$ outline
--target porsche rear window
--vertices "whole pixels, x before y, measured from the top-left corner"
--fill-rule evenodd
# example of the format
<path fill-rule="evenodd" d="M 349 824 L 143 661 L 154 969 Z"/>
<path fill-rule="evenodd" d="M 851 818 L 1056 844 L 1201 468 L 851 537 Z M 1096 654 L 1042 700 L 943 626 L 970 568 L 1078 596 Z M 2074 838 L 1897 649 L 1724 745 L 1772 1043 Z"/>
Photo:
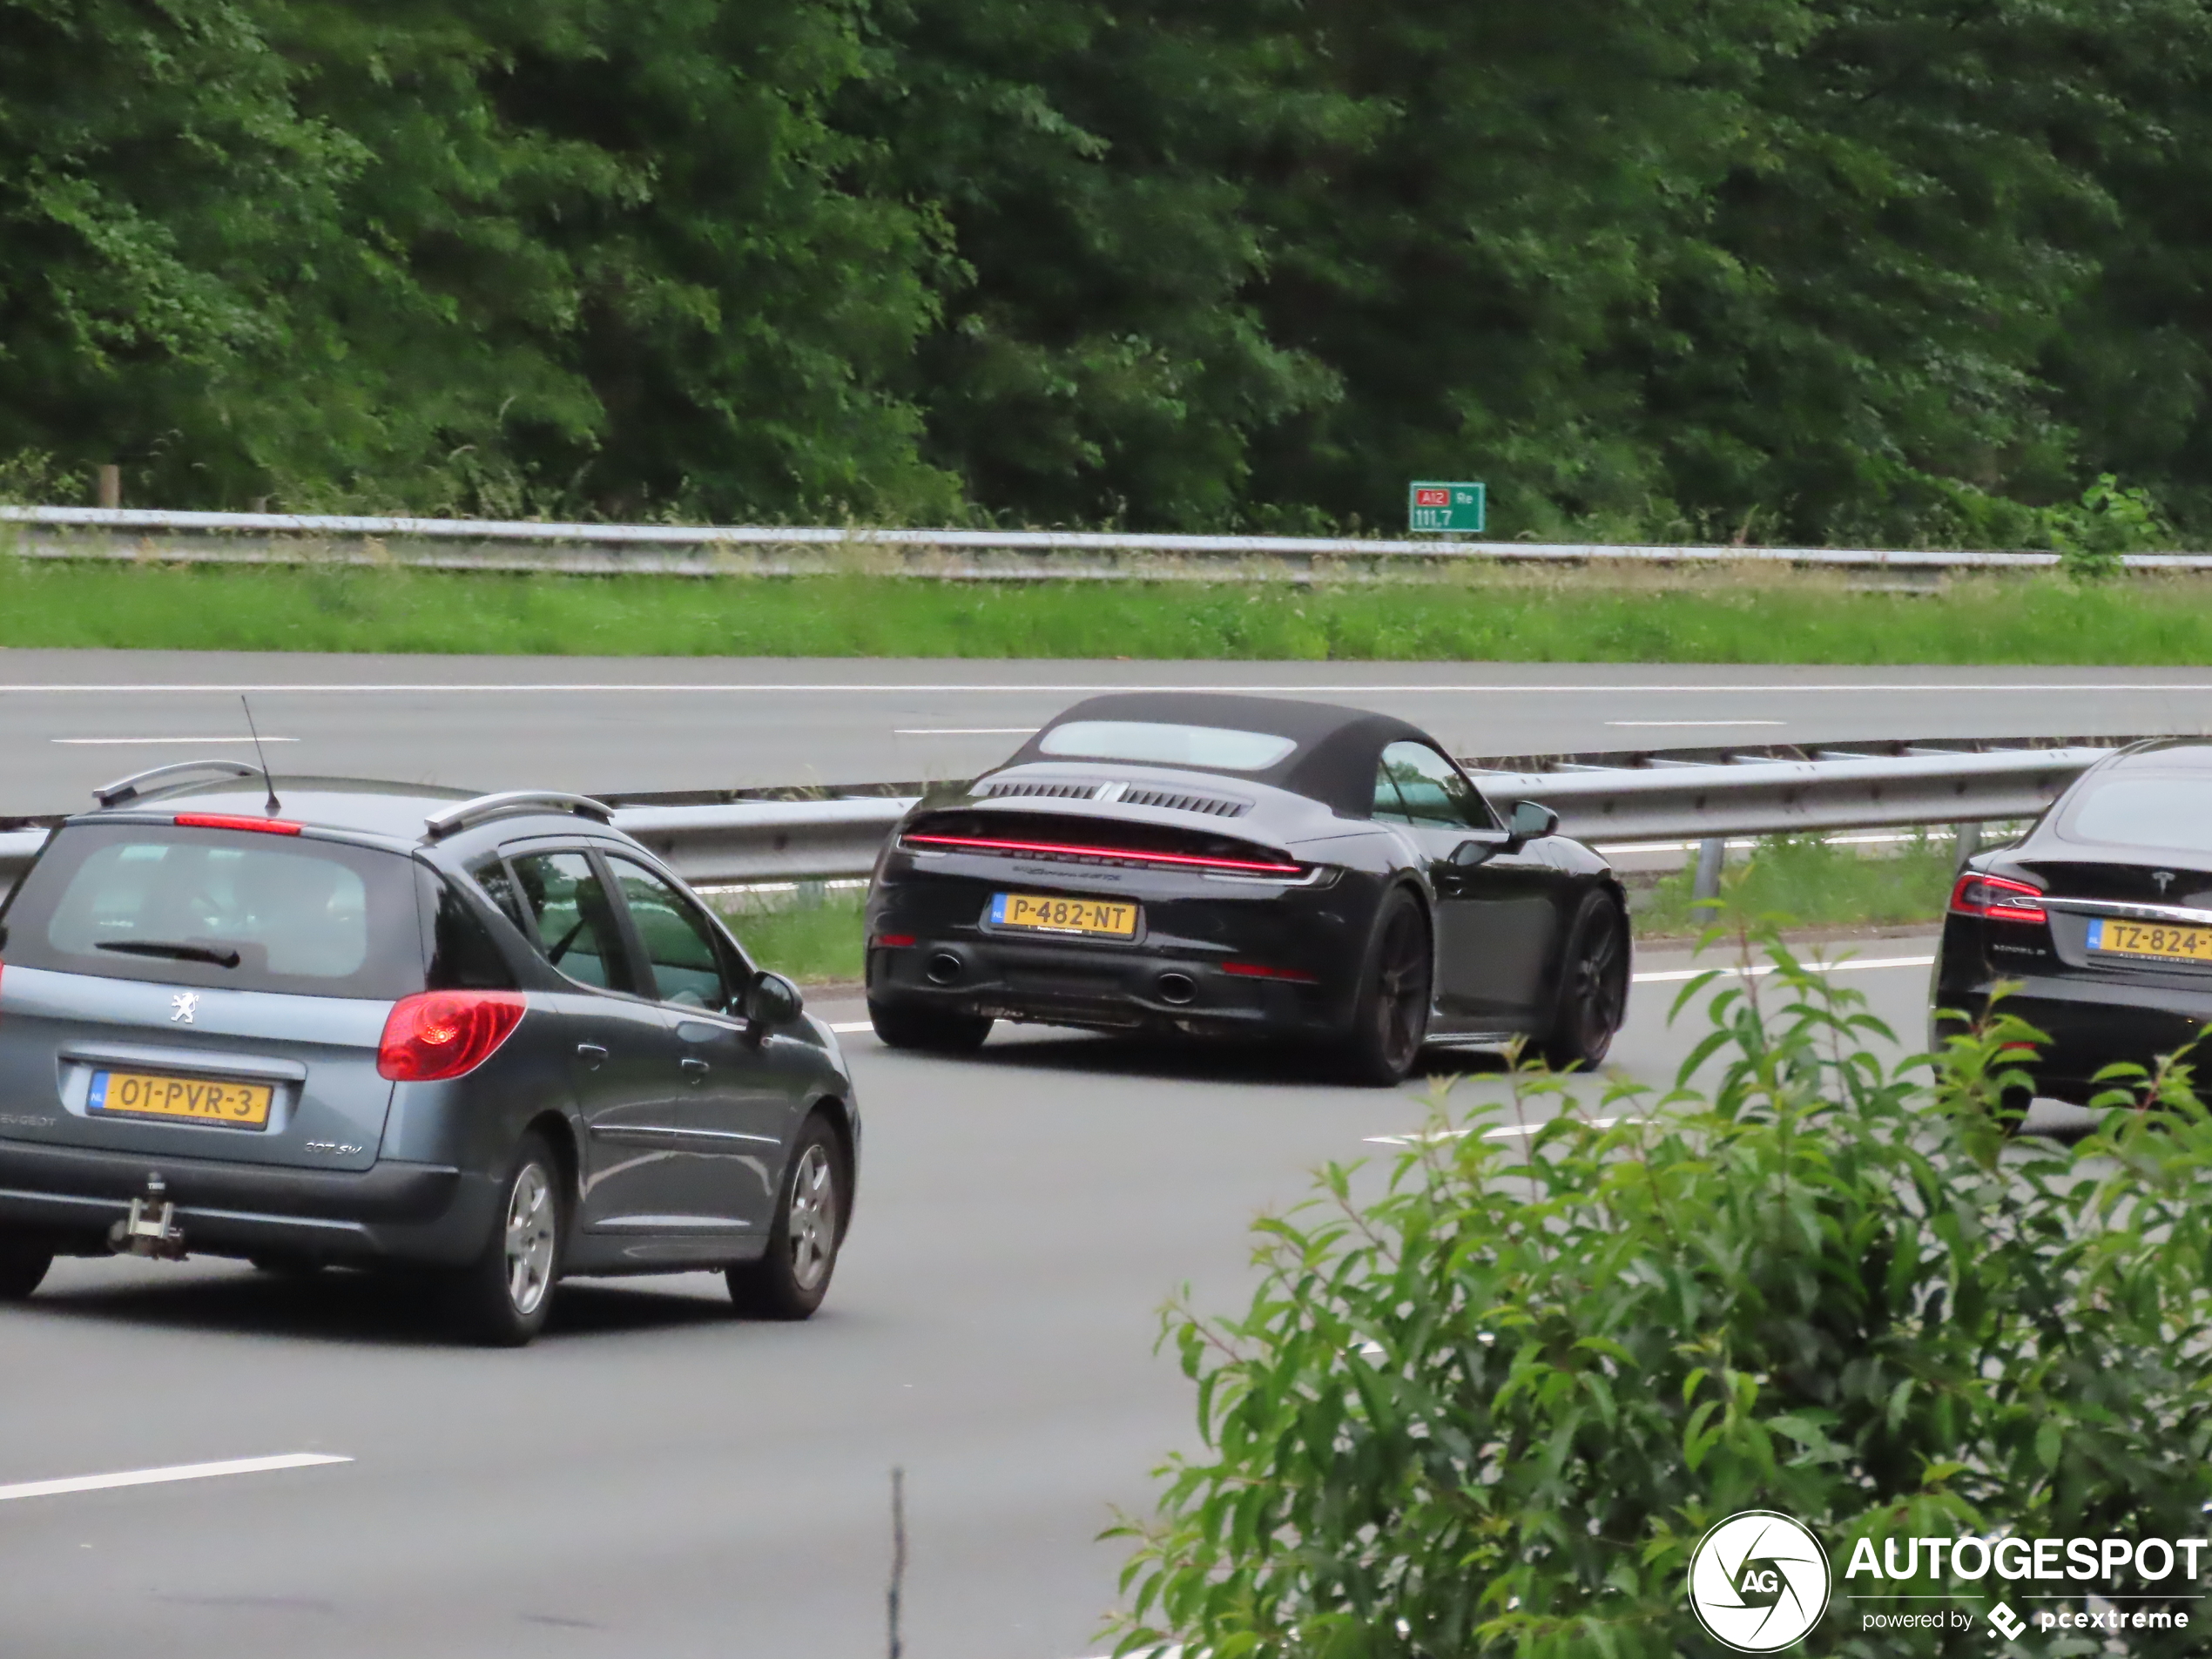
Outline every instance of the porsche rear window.
<path fill-rule="evenodd" d="M 1272 734 L 1224 728 L 1151 722 L 1073 721 L 1049 729 L 1038 739 L 1038 752 L 1048 755 L 1238 772 L 1262 772 L 1291 754 L 1298 746 L 1295 739 Z"/>
<path fill-rule="evenodd" d="M 310 839 L 154 825 L 80 826 L 62 831 L 25 878 L 5 914 L 9 961 L 70 972 L 228 988 L 383 999 L 421 989 L 426 962 L 410 860 L 395 853 Z"/>
<path fill-rule="evenodd" d="M 2212 779 L 2190 777 L 2139 777 L 2114 779 L 2094 786 L 2071 811 L 2062 828 L 2067 840 L 2107 845 L 2212 853 Z"/>

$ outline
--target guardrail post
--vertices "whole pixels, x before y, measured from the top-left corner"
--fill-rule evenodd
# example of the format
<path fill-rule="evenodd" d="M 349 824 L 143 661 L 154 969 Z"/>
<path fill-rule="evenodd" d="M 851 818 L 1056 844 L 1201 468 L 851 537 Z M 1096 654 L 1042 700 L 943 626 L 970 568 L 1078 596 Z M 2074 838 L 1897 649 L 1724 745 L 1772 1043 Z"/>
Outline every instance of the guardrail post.
<path fill-rule="evenodd" d="M 1697 864 L 1692 888 L 1693 914 L 1702 911 L 1710 913 L 1718 897 L 1720 880 L 1726 844 L 1724 838 L 1708 838 L 1699 843 Z"/>
<path fill-rule="evenodd" d="M 116 509 L 121 507 L 121 482 L 119 464 L 105 463 L 98 466 L 97 471 L 97 489 L 99 506 L 105 509 Z"/>
<path fill-rule="evenodd" d="M 1967 861 L 1977 853 L 1980 847 L 1982 826 L 1978 820 L 1958 825 L 1954 863 L 1954 871 L 1964 867 Z"/>

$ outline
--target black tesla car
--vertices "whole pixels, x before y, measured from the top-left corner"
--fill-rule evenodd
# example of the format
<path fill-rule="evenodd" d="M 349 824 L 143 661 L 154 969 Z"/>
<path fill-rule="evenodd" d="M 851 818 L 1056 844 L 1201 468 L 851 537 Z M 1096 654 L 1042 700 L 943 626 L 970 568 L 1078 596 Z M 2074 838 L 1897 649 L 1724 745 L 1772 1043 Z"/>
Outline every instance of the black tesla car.
<path fill-rule="evenodd" d="M 2085 1104 L 2101 1069 L 2121 1061 L 2148 1065 L 2195 1041 L 2212 1015 L 2212 742 L 2161 738 L 2133 746 L 2088 768 L 2019 842 L 1970 859 L 1953 888 L 1932 981 L 1933 1036 L 1954 1028 L 1950 1015 L 1979 1017 L 2000 981 L 2019 982 L 2003 1006 L 2046 1032 L 2051 1040 L 2033 1067 L 2037 1095 Z"/>
<path fill-rule="evenodd" d="M 902 819 L 877 867 L 867 907 L 867 997 L 875 1031 L 892 1046 L 965 1051 L 981 1044 L 995 1020 L 1319 1043 L 1357 1080 L 1387 1084 L 1405 1076 L 1424 1044 L 1494 1045 L 1525 1037 L 1554 1067 L 1598 1063 L 1625 1011 L 1630 941 L 1622 888 L 1602 857 L 1556 833 L 1557 814 L 1527 801 L 1501 817 L 1435 741 L 1412 725 L 1384 715 L 1305 702 L 1217 694 L 1130 693 L 1085 700 L 1037 732 L 1008 763 L 954 793 L 932 795 Z"/>

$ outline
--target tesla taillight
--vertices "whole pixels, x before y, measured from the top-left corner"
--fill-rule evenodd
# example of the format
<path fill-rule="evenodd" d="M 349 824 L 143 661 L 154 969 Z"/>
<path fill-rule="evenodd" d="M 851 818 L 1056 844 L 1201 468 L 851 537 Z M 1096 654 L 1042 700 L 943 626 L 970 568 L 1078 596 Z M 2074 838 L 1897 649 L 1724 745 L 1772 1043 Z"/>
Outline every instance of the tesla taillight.
<path fill-rule="evenodd" d="M 203 813 L 179 813 L 172 819 L 177 826 L 246 831 L 291 836 L 300 835 L 303 826 L 298 823 L 280 819 L 239 815 Z"/>
<path fill-rule="evenodd" d="M 1948 907 L 1952 914 L 1995 921 L 2040 924 L 2048 921 L 2040 890 L 2028 884 L 1998 876 L 1970 871 L 1959 877 Z"/>
<path fill-rule="evenodd" d="M 525 997 L 516 992 L 452 991 L 416 994 L 396 1002 L 387 1020 L 379 1049 L 379 1075 L 394 1081 L 426 1082 L 456 1078 L 477 1068 L 501 1047 L 519 1023 L 525 1010 Z"/>

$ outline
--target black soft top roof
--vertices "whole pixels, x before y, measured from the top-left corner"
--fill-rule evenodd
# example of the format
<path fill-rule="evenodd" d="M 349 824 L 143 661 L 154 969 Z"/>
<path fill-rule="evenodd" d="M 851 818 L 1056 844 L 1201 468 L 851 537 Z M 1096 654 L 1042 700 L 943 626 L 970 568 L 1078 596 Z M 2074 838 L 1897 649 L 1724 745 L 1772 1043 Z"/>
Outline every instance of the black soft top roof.
<path fill-rule="evenodd" d="M 1045 736 L 1059 726 L 1078 721 L 1124 721 L 1202 725 L 1262 732 L 1293 739 L 1298 746 L 1275 765 L 1255 772 L 1181 764 L 1162 769 L 1245 779 L 1287 790 L 1323 803 L 1343 816 L 1365 817 L 1372 808 L 1376 770 L 1381 749 L 1393 742 L 1410 739 L 1438 747 L 1426 732 L 1394 717 L 1335 705 L 1290 699 L 1204 692 L 1135 692 L 1094 697 L 1065 710 L 1028 741 L 1007 764 L 1076 761 L 1081 757 L 1045 755 L 1039 747 Z"/>

